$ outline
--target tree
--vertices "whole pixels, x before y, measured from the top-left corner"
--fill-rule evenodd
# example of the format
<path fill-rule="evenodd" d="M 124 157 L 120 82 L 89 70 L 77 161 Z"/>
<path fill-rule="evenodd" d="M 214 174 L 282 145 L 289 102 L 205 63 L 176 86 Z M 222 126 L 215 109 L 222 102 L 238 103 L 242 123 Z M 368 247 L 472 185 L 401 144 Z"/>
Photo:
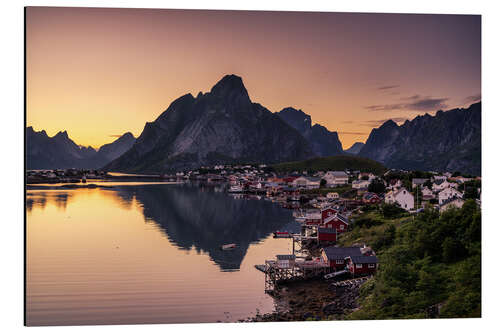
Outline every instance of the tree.
<path fill-rule="evenodd" d="M 377 193 L 378 194 L 383 193 L 385 192 L 386 188 L 382 180 L 378 179 L 374 179 L 370 184 L 368 187 L 368 191 L 371 192 Z"/>
<path fill-rule="evenodd" d="M 324 188 L 325 187 L 327 183 L 325 179 L 324 178 L 320 180 L 320 188 Z"/>

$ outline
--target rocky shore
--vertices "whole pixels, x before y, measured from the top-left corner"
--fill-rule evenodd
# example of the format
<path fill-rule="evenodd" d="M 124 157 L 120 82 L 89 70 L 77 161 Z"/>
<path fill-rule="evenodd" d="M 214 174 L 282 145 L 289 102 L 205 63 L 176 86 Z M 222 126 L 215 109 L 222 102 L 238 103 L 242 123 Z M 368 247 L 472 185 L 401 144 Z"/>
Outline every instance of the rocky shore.
<path fill-rule="evenodd" d="M 357 302 L 359 295 L 359 288 L 365 281 L 356 282 L 351 285 L 343 286 L 337 286 L 331 281 L 320 279 L 315 280 L 297 281 L 290 282 L 283 284 L 271 295 L 274 299 L 275 303 L 275 311 L 267 314 L 257 314 L 256 316 L 240 321 L 247 322 L 295 321 L 314 320 L 340 320 L 345 319 L 346 315 L 356 310 L 359 306 Z"/>

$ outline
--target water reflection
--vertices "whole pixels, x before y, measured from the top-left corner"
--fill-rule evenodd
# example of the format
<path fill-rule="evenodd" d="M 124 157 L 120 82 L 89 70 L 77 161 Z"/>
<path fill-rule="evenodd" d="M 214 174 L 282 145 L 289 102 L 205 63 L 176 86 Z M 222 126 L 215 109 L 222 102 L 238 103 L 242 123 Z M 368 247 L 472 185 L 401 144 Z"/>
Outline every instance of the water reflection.
<path fill-rule="evenodd" d="M 198 251 L 203 251 L 209 254 L 210 258 L 223 270 L 235 270 L 239 268 L 250 244 L 257 242 L 267 237 L 274 231 L 290 223 L 292 216 L 290 212 L 270 202 L 255 200 L 235 199 L 220 191 L 219 187 L 200 187 L 196 185 L 184 185 L 180 186 L 162 186 L 124 187 L 112 189 L 125 201 L 131 201 L 134 197 L 142 207 L 145 219 L 154 221 L 165 233 L 171 242 L 182 249 L 189 250 L 194 247 Z M 221 244 L 236 243 L 238 248 L 228 251 L 220 250 Z"/>
<path fill-rule="evenodd" d="M 26 208 L 27 212 L 31 212 L 34 207 L 39 208 L 43 210 L 47 204 L 48 201 L 53 202 L 59 210 L 65 210 L 71 197 L 72 197 L 72 193 L 65 191 L 33 191 L 27 192 L 26 201 Z"/>
<path fill-rule="evenodd" d="M 146 223 L 153 222 L 162 230 L 171 242 L 180 249 L 188 251 L 194 248 L 197 252 L 205 252 L 223 271 L 238 270 L 250 245 L 268 237 L 273 231 L 288 229 L 295 227 L 291 212 L 265 200 L 250 200 L 237 196 L 231 196 L 221 190 L 221 186 L 210 186 L 197 184 L 169 185 L 158 185 L 141 186 L 114 186 L 108 189 L 84 189 L 83 191 L 100 191 L 104 195 L 111 197 L 122 208 L 129 210 L 135 205 L 140 206 Z M 34 207 L 44 209 L 48 201 L 53 202 L 58 209 L 65 210 L 69 202 L 77 190 L 39 190 L 27 192 L 26 208 L 30 213 Z M 221 250 L 221 245 L 230 243 L 238 244 L 235 249 L 225 251 Z"/>

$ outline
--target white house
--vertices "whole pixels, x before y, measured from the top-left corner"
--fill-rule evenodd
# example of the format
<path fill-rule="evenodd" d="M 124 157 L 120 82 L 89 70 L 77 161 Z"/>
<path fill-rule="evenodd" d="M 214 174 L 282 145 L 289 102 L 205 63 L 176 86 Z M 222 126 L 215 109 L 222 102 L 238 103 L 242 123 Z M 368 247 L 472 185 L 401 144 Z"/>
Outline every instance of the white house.
<path fill-rule="evenodd" d="M 435 198 L 435 196 L 432 190 L 427 187 L 423 186 L 421 191 L 422 193 L 423 200 L 427 200 Z"/>
<path fill-rule="evenodd" d="M 326 194 L 327 199 L 337 199 L 339 198 L 339 194 L 336 192 L 330 192 Z"/>
<path fill-rule="evenodd" d="M 449 199 L 448 199 L 442 203 L 441 203 L 439 207 L 439 211 L 442 212 L 452 207 L 461 208 L 463 205 L 465 201 L 462 198 L 458 197 L 454 197 Z"/>
<path fill-rule="evenodd" d="M 385 198 L 385 202 L 389 204 L 397 204 L 402 208 L 408 211 L 414 208 L 414 197 L 407 189 L 403 187 L 395 191 L 391 191 L 386 194 Z"/>
<path fill-rule="evenodd" d="M 297 178 L 291 184 L 295 187 L 299 187 L 311 189 L 320 187 L 320 179 L 318 178 L 302 176 Z"/>
<path fill-rule="evenodd" d="M 358 176 L 358 180 L 362 180 L 362 178 L 367 177 L 368 181 L 371 181 L 377 177 L 372 173 L 360 173 Z"/>
<path fill-rule="evenodd" d="M 438 201 L 440 205 L 444 203 L 443 202 L 450 199 L 454 197 L 461 198 L 463 197 L 463 194 L 459 191 L 453 188 L 449 187 L 442 190 L 438 193 Z"/>
<path fill-rule="evenodd" d="M 448 177 L 444 175 L 436 175 L 432 177 L 434 181 L 440 180 L 445 181 L 443 180 L 447 180 Z"/>
<path fill-rule="evenodd" d="M 432 189 L 434 192 L 438 192 L 446 188 L 449 188 L 451 184 L 446 180 L 436 180 L 432 185 Z"/>
<path fill-rule="evenodd" d="M 371 182 L 370 180 L 356 180 L 352 182 L 352 188 L 359 189 L 367 189 Z"/>
<path fill-rule="evenodd" d="M 346 172 L 342 171 L 329 171 L 324 175 L 323 179 L 327 182 L 327 186 L 332 187 L 343 185 L 347 184 L 349 178 Z"/>

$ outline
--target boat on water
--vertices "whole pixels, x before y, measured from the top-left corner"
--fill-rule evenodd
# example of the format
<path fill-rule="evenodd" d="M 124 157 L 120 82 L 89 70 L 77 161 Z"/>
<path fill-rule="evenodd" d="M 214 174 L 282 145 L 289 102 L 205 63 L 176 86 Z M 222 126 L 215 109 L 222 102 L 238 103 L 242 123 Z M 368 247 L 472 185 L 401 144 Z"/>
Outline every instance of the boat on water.
<path fill-rule="evenodd" d="M 237 185 L 232 185 L 234 186 L 230 186 L 230 188 L 228 190 L 229 193 L 239 193 L 243 192 L 243 188 L 241 186 Z"/>
<path fill-rule="evenodd" d="M 286 231 L 275 231 L 274 233 L 273 231 L 274 238 L 291 238 L 292 236 L 290 232 Z"/>
<path fill-rule="evenodd" d="M 236 248 L 236 244 L 232 243 L 230 244 L 226 244 L 221 246 L 221 249 L 224 250 L 228 250 Z"/>

